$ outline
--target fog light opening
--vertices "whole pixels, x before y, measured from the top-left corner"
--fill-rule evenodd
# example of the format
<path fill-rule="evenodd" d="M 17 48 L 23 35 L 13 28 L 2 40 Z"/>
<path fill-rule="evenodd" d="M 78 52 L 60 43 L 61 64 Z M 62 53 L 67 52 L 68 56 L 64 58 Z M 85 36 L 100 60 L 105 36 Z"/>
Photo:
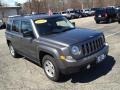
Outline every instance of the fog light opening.
<path fill-rule="evenodd" d="M 89 66 L 88 64 L 86 68 L 89 70 L 91 67 L 90 63 Z"/>

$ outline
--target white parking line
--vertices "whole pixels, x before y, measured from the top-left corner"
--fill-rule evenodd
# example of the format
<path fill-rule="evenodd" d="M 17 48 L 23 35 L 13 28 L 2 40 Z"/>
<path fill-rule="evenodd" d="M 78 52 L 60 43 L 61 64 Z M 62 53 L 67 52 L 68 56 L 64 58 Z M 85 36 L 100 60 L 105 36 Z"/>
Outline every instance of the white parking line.
<path fill-rule="evenodd" d="M 105 36 L 107 37 L 106 38 L 113 36 L 119 33 L 120 33 L 120 31 L 115 33 Z"/>

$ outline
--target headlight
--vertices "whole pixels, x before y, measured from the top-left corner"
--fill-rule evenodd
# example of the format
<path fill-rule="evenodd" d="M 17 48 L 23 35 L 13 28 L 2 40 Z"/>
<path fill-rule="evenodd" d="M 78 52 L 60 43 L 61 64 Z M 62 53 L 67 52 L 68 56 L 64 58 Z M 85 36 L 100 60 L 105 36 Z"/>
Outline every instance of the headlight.
<path fill-rule="evenodd" d="M 81 51 L 78 46 L 73 46 L 71 49 L 72 54 L 75 55 L 80 55 L 81 53 Z"/>

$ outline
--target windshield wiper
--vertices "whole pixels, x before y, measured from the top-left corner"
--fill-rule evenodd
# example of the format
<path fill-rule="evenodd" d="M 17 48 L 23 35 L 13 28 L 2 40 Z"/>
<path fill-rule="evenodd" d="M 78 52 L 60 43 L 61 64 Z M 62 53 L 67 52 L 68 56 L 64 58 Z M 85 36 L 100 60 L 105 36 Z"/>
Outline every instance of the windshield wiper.
<path fill-rule="evenodd" d="M 64 32 L 69 31 L 75 28 L 67 28 L 63 30 L 60 29 L 56 29 L 55 31 L 55 29 L 52 31 L 48 33 L 45 33 L 49 35 L 52 34 L 58 34 Z"/>
<path fill-rule="evenodd" d="M 76 28 L 67 28 L 62 31 L 63 32 L 69 31 Z"/>

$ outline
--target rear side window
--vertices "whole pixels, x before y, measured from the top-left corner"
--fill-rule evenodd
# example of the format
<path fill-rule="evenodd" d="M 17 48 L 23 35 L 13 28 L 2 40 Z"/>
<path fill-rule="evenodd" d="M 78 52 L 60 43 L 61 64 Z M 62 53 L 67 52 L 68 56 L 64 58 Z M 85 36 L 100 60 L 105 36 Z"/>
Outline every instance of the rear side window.
<path fill-rule="evenodd" d="M 12 20 L 10 19 L 9 18 L 7 22 L 7 26 L 6 30 L 8 31 L 12 30 L 11 29 Z"/>
<path fill-rule="evenodd" d="M 12 31 L 17 32 L 21 31 L 20 30 L 20 21 L 18 20 L 13 20 L 12 29 Z"/>

